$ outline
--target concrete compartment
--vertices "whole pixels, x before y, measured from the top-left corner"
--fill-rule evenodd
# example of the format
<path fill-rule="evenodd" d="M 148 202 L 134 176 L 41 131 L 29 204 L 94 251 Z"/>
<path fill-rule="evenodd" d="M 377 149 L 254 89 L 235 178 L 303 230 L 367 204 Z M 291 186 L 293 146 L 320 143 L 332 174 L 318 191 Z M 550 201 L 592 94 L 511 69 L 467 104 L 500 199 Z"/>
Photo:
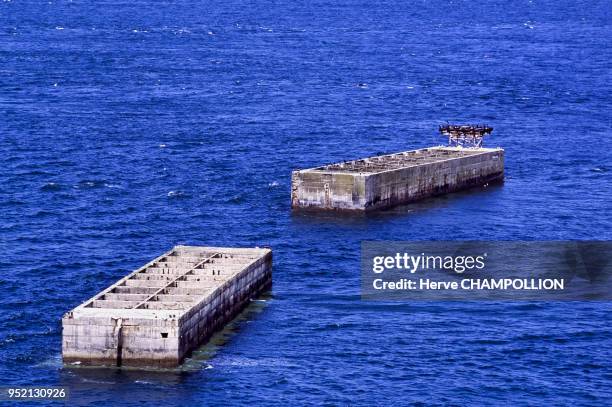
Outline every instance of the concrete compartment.
<path fill-rule="evenodd" d="M 63 316 L 62 352 L 64 362 L 93 365 L 174 367 L 179 365 L 192 350 L 207 341 L 214 332 L 220 329 L 245 308 L 249 301 L 270 288 L 272 283 L 272 253 L 270 249 L 252 248 L 231 248 L 188 246 L 177 246 L 128 275 Z"/>
<path fill-rule="evenodd" d="M 432 147 L 428 148 L 372 157 L 292 172 L 291 193 L 291 204 L 293 209 L 337 210 L 342 211 L 369 211 L 387 208 L 429 197 L 494 182 L 504 181 L 504 150 L 499 148 Z"/>

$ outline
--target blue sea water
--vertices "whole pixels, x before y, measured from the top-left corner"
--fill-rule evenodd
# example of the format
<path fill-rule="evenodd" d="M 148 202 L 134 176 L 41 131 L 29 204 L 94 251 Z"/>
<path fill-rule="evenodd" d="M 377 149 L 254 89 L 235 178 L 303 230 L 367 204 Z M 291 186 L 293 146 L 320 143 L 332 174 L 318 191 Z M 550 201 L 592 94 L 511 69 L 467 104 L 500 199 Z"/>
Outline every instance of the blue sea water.
<path fill-rule="evenodd" d="M 359 300 L 359 249 L 361 240 L 503 240 L 612 239 L 611 121 L 612 103 L 612 8 L 608 1 L 365 1 L 361 0 L 269 1 L 4 1 L 0 2 L 0 136 L 3 163 L 0 173 L 0 385 L 70 386 L 73 404 L 186 405 L 296 404 L 607 405 L 612 404 L 612 330 L 609 303 L 372 303 Z M 272 292 L 178 371 L 154 372 L 61 368 L 61 314 L 175 244 L 246 246 L 269 245 L 274 249 L 274 286 Z M 375 154 L 440 144 L 436 125 L 445 121 L 486 122 L 496 128 L 487 145 L 506 148 L 506 184 L 449 195 L 362 218 L 290 213 L 290 170 Z"/>

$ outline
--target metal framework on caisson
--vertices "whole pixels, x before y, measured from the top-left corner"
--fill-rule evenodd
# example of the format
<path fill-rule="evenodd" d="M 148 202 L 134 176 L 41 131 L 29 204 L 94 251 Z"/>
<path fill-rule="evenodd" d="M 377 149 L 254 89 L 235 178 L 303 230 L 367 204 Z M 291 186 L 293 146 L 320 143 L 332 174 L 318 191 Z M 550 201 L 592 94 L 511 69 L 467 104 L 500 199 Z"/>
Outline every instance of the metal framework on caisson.
<path fill-rule="evenodd" d="M 479 148 L 482 147 L 484 135 L 492 134 L 493 128 L 485 124 L 465 125 L 446 124 L 439 126 L 439 132 L 443 135 L 448 137 L 448 145 L 456 147 L 475 147 Z"/>

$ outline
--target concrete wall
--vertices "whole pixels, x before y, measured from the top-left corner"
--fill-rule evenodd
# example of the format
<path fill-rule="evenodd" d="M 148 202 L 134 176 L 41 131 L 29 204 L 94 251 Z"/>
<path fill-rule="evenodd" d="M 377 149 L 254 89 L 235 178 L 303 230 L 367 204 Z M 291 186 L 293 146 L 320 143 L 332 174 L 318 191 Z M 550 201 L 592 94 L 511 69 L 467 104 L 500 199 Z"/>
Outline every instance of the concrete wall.
<path fill-rule="evenodd" d="M 351 173 L 338 173 L 318 171 L 317 172 L 307 171 L 294 171 L 292 174 L 292 208 L 305 208 L 331 210 L 335 209 L 346 210 L 358 209 L 366 205 L 366 175 Z"/>
<path fill-rule="evenodd" d="M 483 149 L 478 154 L 456 157 L 429 163 L 373 173 L 330 171 L 315 169 L 296 171 L 292 172 L 292 183 L 291 204 L 293 209 L 309 209 L 355 211 L 367 211 L 386 208 L 411 202 L 428 197 L 451 192 L 504 179 L 504 151 L 500 149 Z"/>
<path fill-rule="evenodd" d="M 71 317 L 67 315 L 62 320 L 63 330 L 62 347 L 63 359 L 65 363 L 77 363 L 85 365 L 157 366 L 161 367 L 176 366 L 179 360 L 179 331 L 176 319 L 169 318 L 161 319 L 140 318 L 136 317 L 118 318 L 99 316 L 91 316 Z"/>
<path fill-rule="evenodd" d="M 504 157 L 503 150 L 497 150 L 471 156 L 464 157 L 374 174 L 368 176 L 366 183 L 367 196 L 365 210 L 381 209 L 411 202 L 428 197 L 456 191 L 500 180 L 504 178 Z"/>

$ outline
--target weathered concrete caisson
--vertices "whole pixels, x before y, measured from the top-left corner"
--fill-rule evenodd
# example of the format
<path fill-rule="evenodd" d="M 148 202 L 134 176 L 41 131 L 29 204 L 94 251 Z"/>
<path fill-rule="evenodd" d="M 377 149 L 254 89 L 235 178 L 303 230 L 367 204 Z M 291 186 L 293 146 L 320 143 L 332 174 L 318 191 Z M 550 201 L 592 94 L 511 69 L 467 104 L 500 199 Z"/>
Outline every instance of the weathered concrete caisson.
<path fill-rule="evenodd" d="M 250 299 L 269 289 L 272 283 L 272 252 L 268 249 L 217 248 L 213 247 L 177 246 L 127 276 L 66 314 L 62 318 L 63 332 L 62 348 L 64 362 L 88 365 L 145 366 L 172 367 L 179 365 L 194 348 L 208 340 L 212 334 L 231 320 L 249 303 Z"/>
<path fill-rule="evenodd" d="M 504 176 L 504 150 L 500 148 L 464 147 L 432 147 L 334 164 L 309 169 L 293 171 L 291 186 L 291 204 L 293 209 L 309 209 L 355 211 L 368 211 L 386 208 L 432 196 L 503 180 Z"/>

